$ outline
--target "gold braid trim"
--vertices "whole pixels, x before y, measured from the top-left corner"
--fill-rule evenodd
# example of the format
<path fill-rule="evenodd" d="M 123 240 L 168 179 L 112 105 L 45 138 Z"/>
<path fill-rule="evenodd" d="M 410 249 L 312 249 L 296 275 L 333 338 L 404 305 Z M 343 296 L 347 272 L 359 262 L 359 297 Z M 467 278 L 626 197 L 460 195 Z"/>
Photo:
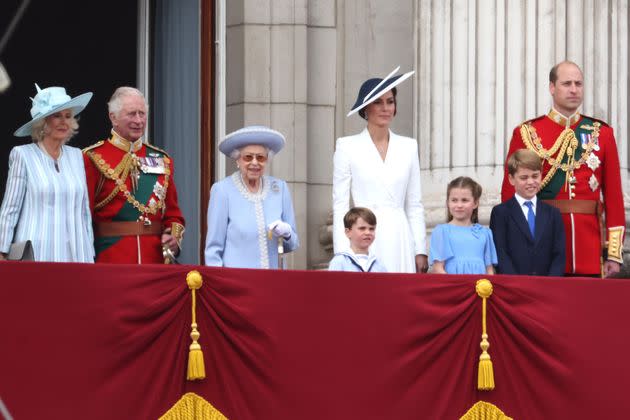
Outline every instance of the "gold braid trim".
<path fill-rule="evenodd" d="M 172 222 L 171 227 L 171 234 L 175 239 L 177 241 L 178 247 L 181 249 L 182 248 L 181 243 L 183 239 L 185 228 L 182 224 L 176 222 Z"/>
<path fill-rule="evenodd" d="M 103 175 L 110 179 L 113 177 L 117 177 L 125 182 L 131 169 L 131 164 L 133 163 L 133 159 L 130 154 L 126 154 L 113 171 L 110 176 L 106 173 L 112 169 L 109 166 L 102 158 L 100 154 L 92 152 L 86 152 L 90 158 L 99 169 Z M 95 205 L 95 209 L 98 210 L 102 208 L 110 202 L 117 195 L 120 189 L 117 185 L 107 197 Z M 100 186 L 99 190 L 102 189 L 102 184 L 105 182 L 99 182 Z"/>
<path fill-rule="evenodd" d="M 546 150 L 542 145 L 534 127 L 530 124 L 523 124 L 520 129 L 521 137 L 525 145 L 529 150 L 533 151 L 542 159 L 548 162 L 550 169 L 544 179 L 542 180 L 540 188 L 544 188 L 554 176 L 558 168 L 557 162 L 561 162 L 565 155 L 568 146 L 571 140 L 571 135 L 575 140 L 575 136 L 573 131 L 569 129 L 564 129 L 550 150 Z M 555 159 L 551 157 L 560 147 L 560 151 Z"/>
<path fill-rule="evenodd" d="M 502 412 L 499 408 L 492 404 L 484 401 L 479 401 L 472 406 L 459 420 L 514 420 Z"/>
<path fill-rule="evenodd" d="M 99 209 L 107 204 L 121 191 L 130 204 L 144 214 L 148 213 L 155 215 L 161 209 L 165 207 L 164 198 L 158 197 L 158 202 L 147 206 L 138 202 L 128 189 L 125 182 L 133 165 L 135 164 L 137 158 L 129 152 L 114 169 L 104 160 L 100 154 L 88 151 L 87 154 L 103 176 L 115 182 L 116 186 L 110 194 L 103 200 L 95 205 L 95 209 Z M 164 192 L 168 187 L 170 175 L 169 158 L 164 156 L 165 167 L 164 184 Z"/>
<path fill-rule="evenodd" d="M 548 163 L 551 168 L 541 183 L 541 189 L 545 187 L 553 177 L 558 169 L 572 176 L 573 171 L 580 168 L 586 162 L 594 147 L 599 136 L 600 123 L 596 122 L 591 126 L 582 126 L 581 128 L 593 130 L 591 138 L 580 158 L 576 163 L 572 157 L 574 152 L 578 145 L 578 141 L 573 130 L 566 128 L 555 141 L 552 147 L 548 150 L 544 148 L 538 136 L 535 128 L 529 123 L 521 125 L 520 131 L 521 137 L 526 147 Z M 567 163 L 561 163 L 568 151 L 569 157 Z M 552 156 L 560 149 L 556 157 Z"/>
<path fill-rule="evenodd" d="M 623 258 L 622 254 L 624 234 L 625 226 L 618 226 L 616 227 L 612 227 L 608 229 L 608 259 L 619 263 L 623 265 Z"/>
<path fill-rule="evenodd" d="M 202 397 L 192 392 L 190 392 L 183 395 L 178 402 L 163 415 L 158 420 L 229 420 L 223 414 Z"/>

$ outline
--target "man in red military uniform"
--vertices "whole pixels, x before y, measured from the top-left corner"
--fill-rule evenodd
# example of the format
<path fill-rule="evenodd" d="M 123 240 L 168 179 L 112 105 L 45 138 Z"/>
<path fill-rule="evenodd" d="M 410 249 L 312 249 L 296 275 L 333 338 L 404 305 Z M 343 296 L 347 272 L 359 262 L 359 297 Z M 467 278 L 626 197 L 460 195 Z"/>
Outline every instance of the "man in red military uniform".
<path fill-rule="evenodd" d="M 170 263 L 179 250 L 184 230 L 184 220 L 177 201 L 177 194 L 173 178 L 173 164 L 167 152 L 142 142 L 147 120 L 147 106 L 142 92 L 130 87 L 121 87 L 116 90 L 108 104 L 112 126 L 111 137 L 85 149 L 84 157 L 88 189 L 93 216 L 96 258 L 96 262 L 117 263 Z"/>
<path fill-rule="evenodd" d="M 577 275 L 603 275 L 607 277 L 619 271 L 622 261 L 622 251 L 625 229 L 625 219 L 618 152 L 612 128 L 603 121 L 577 113 L 583 99 L 583 74 L 575 63 L 564 61 L 553 67 L 550 73 L 550 90 L 553 100 L 553 107 L 547 115 L 530 120 L 515 128 L 509 147 L 508 158 L 516 149 L 527 148 L 537 153 L 543 161 L 543 179 L 538 197 L 559 208 L 562 214 L 566 235 L 567 258 L 565 273 Z M 502 187 L 502 202 L 509 199 L 515 194 L 505 172 Z M 607 253 L 602 267 L 602 249 L 607 245 Z"/>

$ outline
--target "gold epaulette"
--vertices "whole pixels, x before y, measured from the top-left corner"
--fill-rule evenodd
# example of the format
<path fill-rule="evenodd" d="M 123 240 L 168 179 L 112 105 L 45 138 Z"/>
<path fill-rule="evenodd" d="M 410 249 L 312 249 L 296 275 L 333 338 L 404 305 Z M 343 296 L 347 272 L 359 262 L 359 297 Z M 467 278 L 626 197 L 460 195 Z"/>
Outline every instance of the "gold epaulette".
<path fill-rule="evenodd" d="M 145 143 L 145 145 L 149 148 L 153 149 L 162 153 L 166 156 L 170 158 L 170 156 L 166 151 L 151 144 Z"/>
<path fill-rule="evenodd" d="M 602 120 L 591 116 L 589 116 L 582 114 L 583 117 L 586 118 L 590 119 L 596 122 L 599 122 L 602 126 L 609 127 L 609 124 Z"/>
<path fill-rule="evenodd" d="M 83 151 L 81 152 L 85 153 L 91 150 L 99 147 L 103 145 L 104 144 L 104 140 L 102 140 L 81 150 Z"/>
<path fill-rule="evenodd" d="M 545 115 L 543 115 L 530 119 L 524 121 L 520 124 L 518 125 L 521 126 L 526 125 L 534 122 L 535 121 L 539 120 L 545 117 Z"/>

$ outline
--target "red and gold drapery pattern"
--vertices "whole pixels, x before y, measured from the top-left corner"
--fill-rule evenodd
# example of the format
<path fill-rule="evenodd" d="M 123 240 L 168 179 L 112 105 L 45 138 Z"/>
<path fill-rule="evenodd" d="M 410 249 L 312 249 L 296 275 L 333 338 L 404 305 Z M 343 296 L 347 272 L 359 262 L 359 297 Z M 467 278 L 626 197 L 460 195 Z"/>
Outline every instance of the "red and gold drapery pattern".
<path fill-rule="evenodd" d="M 488 302 L 487 326 L 496 386 L 492 391 L 477 391 L 477 371 L 481 333 L 481 301 L 474 289 L 479 276 L 445 276 L 246 270 L 185 267 L 18 263 L 0 263 L 0 397 L 15 419 L 156 419 L 165 414 L 188 392 L 200 396 L 231 420 L 390 419 L 460 419 L 478 400 L 492 403 L 513 419 L 554 419 L 627 418 L 630 407 L 630 364 L 629 360 L 630 281 L 620 280 L 537 278 L 492 276 L 493 293 Z M 194 268 L 203 275 L 203 287 L 197 291 L 196 315 L 204 357 L 206 378 L 198 381 L 186 381 L 191 325 L 191 295 L 185 275 Z"/>

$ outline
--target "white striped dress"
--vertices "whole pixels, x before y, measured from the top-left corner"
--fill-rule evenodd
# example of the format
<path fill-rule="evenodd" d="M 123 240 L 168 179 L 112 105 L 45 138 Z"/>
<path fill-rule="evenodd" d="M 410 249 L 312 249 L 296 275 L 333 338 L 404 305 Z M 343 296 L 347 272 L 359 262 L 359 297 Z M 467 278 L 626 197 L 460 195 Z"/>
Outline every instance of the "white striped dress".
<path fill-rule="evenodd" d="M 55 167 L 55 160 L 35 143 L 13 147 L 9 159 L 9 170 L 5 193 L 0 212 L 0 252 L 7 253 L 12 242 L 32 240 L 35 259 L 39 261 L 64 262 L 94 262 L 93 232 L 82 152 L 77 148 L 64 145 L 57 161 L 58 171 Z"/>

